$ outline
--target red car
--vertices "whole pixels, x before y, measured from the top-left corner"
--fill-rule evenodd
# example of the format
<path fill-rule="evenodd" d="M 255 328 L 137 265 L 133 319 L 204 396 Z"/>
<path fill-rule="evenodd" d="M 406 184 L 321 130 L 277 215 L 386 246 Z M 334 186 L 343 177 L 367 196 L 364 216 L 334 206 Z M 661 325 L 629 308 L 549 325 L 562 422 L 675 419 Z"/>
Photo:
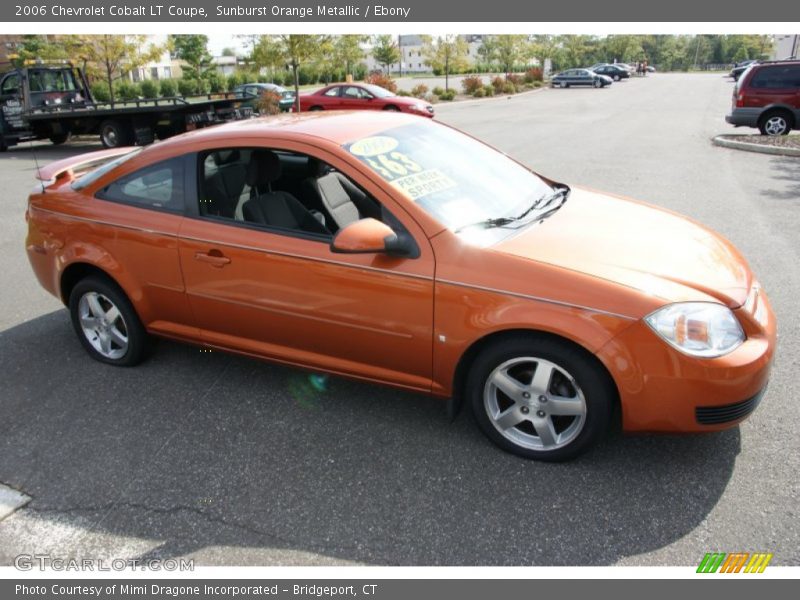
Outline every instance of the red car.
<path fill-rule="evenodd" d="M 791 130 L 800 128 L 800 61 L 790 60 L 757 63 L 751 64 L 738 79 L 733 91 L 731 112 L 726 116 L 726 121 L 736 126 L 757 127 L 762 135 L 788 135 Z"/>
<path fill-rule="evenodd" d="M 382 110 L 408 113 L 430 117 L 434 117 L 434 108 L 430 103 L 416 98 L 399 96 L 379 86 L 362 83 L 348 83 L 344 84 L 333 84 L 310 94 L 299 95 L 300 111 L 339 110 Z"/>

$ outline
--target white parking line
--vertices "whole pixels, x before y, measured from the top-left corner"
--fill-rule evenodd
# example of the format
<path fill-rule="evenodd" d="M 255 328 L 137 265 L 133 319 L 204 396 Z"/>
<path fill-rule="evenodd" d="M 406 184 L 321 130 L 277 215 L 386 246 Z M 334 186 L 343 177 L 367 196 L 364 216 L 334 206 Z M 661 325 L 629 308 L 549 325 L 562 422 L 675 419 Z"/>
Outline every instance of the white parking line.
<path fill-rule="evenodd" d="M 19 508 L 28 503 L 31 499 L 30 497 L 18 491 L 4 485 L 0 484 L 0 521 L 9 516 Z"/>

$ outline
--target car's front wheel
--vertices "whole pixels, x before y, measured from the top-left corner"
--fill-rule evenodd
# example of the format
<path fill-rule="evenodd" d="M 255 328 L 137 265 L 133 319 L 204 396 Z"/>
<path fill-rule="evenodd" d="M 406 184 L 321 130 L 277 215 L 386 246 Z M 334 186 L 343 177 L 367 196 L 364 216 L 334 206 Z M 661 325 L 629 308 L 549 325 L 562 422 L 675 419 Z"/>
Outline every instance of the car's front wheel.
<path fill-rule="evenodd" d="M 615 395 L 613 383 L 607 373 L 582 350 L 562 339 L 534 336 L 520 336 L 506 339 L 485 349 L 474 362 L 466 382 L 466 393 L 479 426 L 492 441 L 503 449 L 523 457 L 546 461 L 561 461 L 570 459 L 585 451 L 605 435 L 609 428 Z"/>
<path fill-rule="evenodd" d="M 140 362 L 145 356 L 148 343 L 148 336 L 132 305 L 122 290 L 109 280 L 96 276 L 90 276 L 77 283 L 70 293 L 69 306 L 72 323 L 80 342 L 92 358 L 104 363 L 121 366 L 132 366 Z"/>
<path fill-rule="evenodd" d="M 759 129 L 762 135 L 778 136 L 779 135 L 786 135 L 791 131 L 793 124 L 791 116 L 788 112 L 780 110 L 771 112 L 764 115 L 759 123 Z"/>
<path fill-rule="evenodd" d="M 602 87 L 602 81 L 600 80 L 596 80 L 593 82 L 593 86 L 596 88 L 598 88 Z"/>

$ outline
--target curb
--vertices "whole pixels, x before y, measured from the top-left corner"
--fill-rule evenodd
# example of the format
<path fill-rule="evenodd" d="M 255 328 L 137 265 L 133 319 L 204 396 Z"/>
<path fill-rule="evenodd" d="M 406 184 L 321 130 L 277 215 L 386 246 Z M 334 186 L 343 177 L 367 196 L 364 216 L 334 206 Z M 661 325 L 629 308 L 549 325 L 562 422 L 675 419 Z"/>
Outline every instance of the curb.
<path fill-rule="evenodd" d="M 712 143 L 717 146 L 733 149 L 771 155 L 800 157 L 800 148 L 796 148 L 764 145 L 736 140 L 730 139 L 725 135 L 719 135 L 711 139 Z"/>
<path fill-rule="evenodd" d="M 495 101 L 508 100 L 532 94 L 546 90 L 549 87 L 544 85 L 540 87 L 511 95 L 502 94 L 489 97 L 480 98 L 448 102 L 441 102 L 441 101 L 434 105 L 436 111 L 438 112 L 439 108 L 450 106 L 463 106 L 478 103 L 483 103 Z"/>

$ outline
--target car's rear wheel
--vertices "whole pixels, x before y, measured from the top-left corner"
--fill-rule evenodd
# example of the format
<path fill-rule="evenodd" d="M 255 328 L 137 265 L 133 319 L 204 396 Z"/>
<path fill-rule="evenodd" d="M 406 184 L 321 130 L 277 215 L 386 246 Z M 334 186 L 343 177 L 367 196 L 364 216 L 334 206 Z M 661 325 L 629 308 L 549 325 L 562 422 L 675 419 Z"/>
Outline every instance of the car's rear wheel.
<path fill-rule="evenodd" d="M 309 111 L 321 111 L 324 109 L 320 106 L 313 106 L 309 108 Z"/>
<path fill-rule="evenodd" d="M 382 110 L 393 112 L 400 112 L 400 110 L 397 106 L 393 105 L 388 105 Z"/>
<path fill-rule="evenodd" d="M 474 362 L 468 377 L 465 390 L 477 422 L 486 435 L 501 448 L 523 457 L 546 461 L 561 461 L 571 459 L 585 451 L 605 435 L 609 428 L 615 394 L 613 384 L 606 372 L 582 351 L 566 341 L 552 338 L 520 336 L 506 339 L 485 349 Z"/>
<path fill-rule="evenodd" d="M 121 366 L 132 366 L 140 362 L 145 356 L 148 344 L 148 336 L 130 301 L 118 286 L 103 277 L 90 276 L 77 283 L 70 293 L 69 306 L 73 326 L 81 343 L 92 358 L 104 363 Z"/>
<path fill-rule="evenodd" d="M 792 130 L 793 124 L 792 116 L 786 111 L 780 110 L 778 111 L 771 111 L 765 114 L 759 122 L 759 129 L 762 135 L 778 136 L 779 135 L 787 135 Z"/>

